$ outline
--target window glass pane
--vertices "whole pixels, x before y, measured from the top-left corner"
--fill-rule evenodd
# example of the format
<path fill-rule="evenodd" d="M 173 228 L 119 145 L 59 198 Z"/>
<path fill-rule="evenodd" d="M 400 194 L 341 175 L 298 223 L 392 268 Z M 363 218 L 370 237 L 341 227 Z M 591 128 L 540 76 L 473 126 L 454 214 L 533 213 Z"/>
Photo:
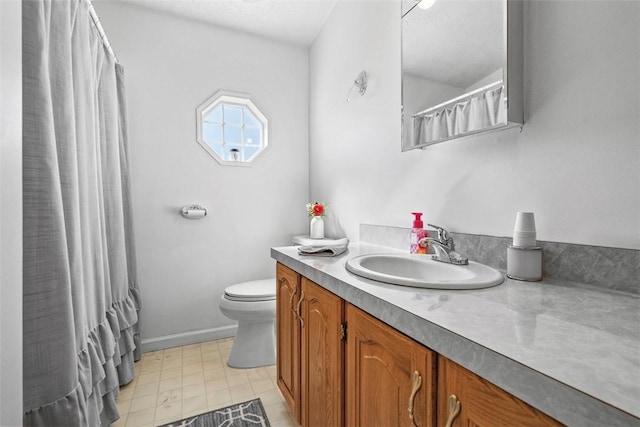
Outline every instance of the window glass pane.
<path fill-rule="evenodd" d="M 206 113 L 203 118 L 205 122 L 210 122 L 221 123 L 222 121 L 222 107 L 223 106 L 219 105 L 207 113 Z"/>
<path fill-rule="evenodd" d="M 242 141 L 242 128 L 238 126 L 225 125 L 224 130 L 224 142 L 232 144 L 240 144 Z"/>
<path fill-rule="evenodd" d="M 244 156 L 245 160 L 249 160 L 250 159 L 259 151 L 259 147 L 257 146 L 248 146 L 244 148 Z"/>
<path fill-rule="evenodd" d="M 260 122 L 258 120 L 254 115 L 247 107 L 243 107 L 244 114 L 245 114 L 244 118 L 245 122 L 244 122 L 246 126 L 260 126 Z"/>
<path fill-rule="evenodd" d="M 245 144 L 250 145 L 254 145 L 261 146 L 261 128 L 257 127 L 246 127 L 244 133 L 244 138 Z"/>
<path fill-rule="evenodd" d="M 203 126 L 203 140 L 207 143 L 222 143 L 222 126 L 218 124 L 204 123 Z"/>
<path fill-rule="evenodd" d="M 217 143 L 207 143 L 207 144 L 213 151 L 218 157 L 222 158 L 223 152 L 223 147 L 221 144 Z"/>
<path fill-rule="evenodd" d="M 267 122 L 248 97 L 236 96 L 221 93 L 222 94 L 210 98 L 205 103 L 198 107 L 197 121 L 198 127 L 198 143 L 205 147 L 209 153 L 222 164 L 229 164 L 235 162 L 251 162 L 265 147 L 265 139 L 267 135 Z"/>
<path fill-rule="evenodd" d="M 242 108 L 234 105 L 224 104 L 224 120 L 226 124 L 241 124 L 241 114 Z"/>

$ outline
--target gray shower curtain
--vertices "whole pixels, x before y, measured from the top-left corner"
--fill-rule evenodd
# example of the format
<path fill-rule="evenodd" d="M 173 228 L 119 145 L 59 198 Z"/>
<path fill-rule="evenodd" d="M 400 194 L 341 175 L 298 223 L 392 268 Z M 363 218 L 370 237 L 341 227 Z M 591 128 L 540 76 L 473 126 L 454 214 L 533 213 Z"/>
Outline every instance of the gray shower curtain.
<path fill-rule="evenodd" d="M 139 300 L 132 228 L 123 69 L 106 50 L 90 18 L 88 0 L 25 0 L 23 4 L 23 228 L 23 314 L 24 424 L 41 426 L 92 426 L 107 425 L 119 418 L 115 402 L 120 385 L 132 381 L 134 373 L 134 359 L 139 358 Z"/>

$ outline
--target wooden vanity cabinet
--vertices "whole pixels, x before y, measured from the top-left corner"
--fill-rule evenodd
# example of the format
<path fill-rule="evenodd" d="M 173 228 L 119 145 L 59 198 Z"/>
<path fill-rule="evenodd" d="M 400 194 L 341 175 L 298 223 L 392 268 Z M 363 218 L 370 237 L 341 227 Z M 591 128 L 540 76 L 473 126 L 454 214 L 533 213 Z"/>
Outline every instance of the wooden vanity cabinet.
<path fill-rule="evenodd" d="M 491 426 L 498 427 L 510 427 L 517 426 L 521 427 L 562 426 L 558 422 L 510 394 L 473 373 L 442 356 L 438 358 L 438 422 L 440 426 L 455 427 Z"/>
<path fill-rule="evenodd" d="M 276 277 L 278 285 L 277 290 L 276 326 L 277 332 L 277 383 L 291 411 L 302 426 L 337 427 L 344 425 L 343 403 L 344 399 L 343 377 L 344 343 L 341 332 L 344 314 L 344 301 L 340 298 L 281 264 L 277 264 Z"/>
<path fill-rule="evenodd" d="M 344 309 L 343 300 L 314 283 L 303 277 L 302 282 L 302 308 L 301 312 L 302 340 L 301 353 L 302 359 L 301 370 L 301 422 L 302 426 L 331 427 L 339 427 L 344 424 L 343 403 L 344 398 L 343 379 L 344 342 L 341 335 Z"/>
<path fill-rule="evenodd" d="M 435 426 L 436 406 L 435 367 L 436 357 L 435 353 L 352 305 L 347 304 L 346 315 L 347 326 L 346 401 L 346 425 L 351 426 L 373 427 L 412 426 L 430 427 Z"/>
<path fill-rule="evenodd" d="M 276 267 L 276 333 L 277 363 L 277 384 L 286 402 L 297 421 L 301 421 L 300 403 L 301 399 L 300 390 L 300 367 L 301 357 L 300 353 L 301 347 L 300 324 L 296 310 L 301 291 L 301 279 L 299 274 L 279 263 Z"/>
<path fill-rule="evenodd" d="M 396 426 L 419 427 L 463 427 L 562 426 L 558 422 L 484 379 L 418 343 L 278 262 L 276 270 L 277 278 L 277 383 L 291 411 L 302 426 L 327 427 L 391 427 Z"/>

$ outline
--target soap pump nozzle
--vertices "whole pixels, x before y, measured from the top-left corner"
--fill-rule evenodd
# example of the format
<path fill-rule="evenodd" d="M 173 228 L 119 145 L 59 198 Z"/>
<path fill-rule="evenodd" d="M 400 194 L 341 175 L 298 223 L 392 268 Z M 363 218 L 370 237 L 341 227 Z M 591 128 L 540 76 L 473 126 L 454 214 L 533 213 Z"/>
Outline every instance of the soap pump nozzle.
<path fill-rule="evenodd" d="M 412 212 L 412 215 L 414 215 L 413 228 L 416 229 L 422 229 L 424 224 L 423 223 L 422 219 L 421 221 L 421 216 L 424 214 L 420 212 Z"/>

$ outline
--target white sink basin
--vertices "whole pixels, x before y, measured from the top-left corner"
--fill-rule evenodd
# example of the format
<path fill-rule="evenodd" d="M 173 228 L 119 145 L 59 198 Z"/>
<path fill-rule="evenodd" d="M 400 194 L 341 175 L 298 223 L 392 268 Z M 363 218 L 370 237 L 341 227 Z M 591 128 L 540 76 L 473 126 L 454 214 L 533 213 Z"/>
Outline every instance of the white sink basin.
<path fill-rule="evenodd" d="M 468 265 L 454 265 L 432 260 L 430 255 L 414 254 L 372 254 L 355 257 L 347 261 L 346 266 L 347 270 L 362 277 L 386 283 L 405 286 L 436 289 L 475 289 L 486 288 L 498 285 L 504 281 L 504 277 L 498 270 L 470 260 Z"/>

